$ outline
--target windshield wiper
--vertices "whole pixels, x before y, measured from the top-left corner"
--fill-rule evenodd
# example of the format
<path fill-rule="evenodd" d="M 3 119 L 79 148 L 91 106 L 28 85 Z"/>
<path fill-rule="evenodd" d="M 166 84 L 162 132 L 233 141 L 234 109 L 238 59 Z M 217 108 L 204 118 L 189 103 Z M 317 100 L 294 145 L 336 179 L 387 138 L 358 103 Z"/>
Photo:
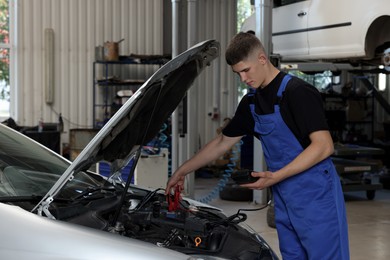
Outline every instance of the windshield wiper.
<path fill-rule="evenodd" d="M 101 198 L 103 194 L 103 193 L 107 192 L 111 192 L 111 193 L 116 191 L 116 188 L 113 186 L 105 187 L 98 186 L 94 187 L 89 187 L 76 196 L 71 199 L 73 201 L 78 201 L 84 199 L 88 199 L 95 198 L 93 199 Z M 97 198 L 96 196 L 97 194 Z"/>

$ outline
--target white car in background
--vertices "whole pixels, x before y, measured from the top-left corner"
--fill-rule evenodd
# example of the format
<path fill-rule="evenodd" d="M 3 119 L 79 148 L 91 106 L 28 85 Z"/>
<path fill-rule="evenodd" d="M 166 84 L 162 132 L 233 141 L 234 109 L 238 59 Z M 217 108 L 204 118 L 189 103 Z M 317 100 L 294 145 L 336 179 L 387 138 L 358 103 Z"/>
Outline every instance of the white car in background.
<path fill-rule="evenodd" d="M 273 0 L 272 25 L 272 37 L 273 49 L 272 53 L 281 55 L 282 61 L 300 61 L 313 60 L 340 61 L 358 64 L 381 64 L 390 65 L 390 0 Z M 255 14 L 253 14 L 243 23 L 241 31 L 256 31 Z"/>

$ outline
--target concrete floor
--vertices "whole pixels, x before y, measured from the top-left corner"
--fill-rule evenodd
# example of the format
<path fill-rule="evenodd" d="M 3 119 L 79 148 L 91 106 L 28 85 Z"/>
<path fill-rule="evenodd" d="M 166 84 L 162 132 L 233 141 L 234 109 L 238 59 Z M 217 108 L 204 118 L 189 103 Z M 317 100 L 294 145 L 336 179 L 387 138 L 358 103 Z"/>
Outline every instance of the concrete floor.
<path fill-rule="evenodd" d="M 386 260 L 390 259 L 390 190 L 378 190 L 374 200 L 370 201 L 366 199 L 366 193 L 362 191 L 352 192 L 346 192 L 345 196 L 349 229 L 350 255 L 352 260 L 364 260 L 369 259 L 382 260 Z M 278 246 L 278 240 L 276 230 L 268 226 L 266 220 L 266 215 L 267 209 L 259 211 L 245 212 L 248 216 L 247 223 L 264 238 L 279 256 L 281 258 Z M 223 209 L 227 215 L 231 215 L 237 212 L 238 209 L 249 209 L 258 208 L 262 205 L 256 205 L 252 202 L 238 202 L 222 200 L 219 197 L 209 202 L 209 204 Z M 195 183 L 195 199 L 203 198 L 207 194 L 214 188 L 219 179 L 211 178 L 196 178 Z"/>

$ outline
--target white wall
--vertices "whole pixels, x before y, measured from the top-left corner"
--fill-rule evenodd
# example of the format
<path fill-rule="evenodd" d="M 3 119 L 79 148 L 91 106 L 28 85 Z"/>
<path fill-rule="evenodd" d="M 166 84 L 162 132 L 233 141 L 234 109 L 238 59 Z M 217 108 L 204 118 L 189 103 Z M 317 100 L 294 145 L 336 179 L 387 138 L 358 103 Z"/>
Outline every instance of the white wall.
<path fill-rule="evenodd" d="M 163 24 L 166 20 L 164 8 L 171 0 L 16 0 L 16 38 L 13 44 L 13 52 L 16 57 L 15 76 L 11 92 L 11 116 L 21 125 L 32 126 L 37 124 L 40 117 L 46 122 L 57 122 L 58 113 L 62 113 L 66 130 L 74 128 L 92 128 L 92 99 L 92 67 L 95 56 L 95 46 L 103 45 L 104 41 L 117 41 L 124 38 L 124 42 L 120 43 L 120 55 L 134 54 L 164 54 L 164 35 L 170 35 L 170 32 L 164 32 Z M 221 68 L 216 69 L 214 64 L 212 69 L 199 79 L 198 86 L 200 90 L 199 117 L 201 121 L 199 127 L 202 143 L 215 135 L 215 130 L 222 122 L 223 117 L 232 115 L 236 104 L 236 93 L 232 74 L 224 63 L 224 53 L 226 45 L 235 32 L 235 0 L 215 1 L 198 0 L 198 16 L 197 37 L 201 40 L 213 38 L 221 42 Z M 44 33 L 47 28 L 54 29 L 54 102 L 50 104 L 45 103 L 44 64 Z M 148 77 L 157 67 L 149 67 L 145 69 L 141 68 L 131 72 L 131 77 L 137 78 Z M 222 116 L 217 120 L 211 120 L 207 115 L 215 101 Z M 212 87 L 218 84 L 217 97 L 213 94 Z M 65 133 L 62 137 L 62 142 L 67 142 L 69 134 Z"/>
<path fill-rule="evenodd" d="M 11 116 L 15 117 L 20 125 L 36 125 L 41 115 L 46 122 L 57 122 L 58 113 L 62 113 L 65 120 L 65 126 L 71 128 L 92 127 L 92 65 L 95 58 L 95 46 L 102 45 L 106 41 L 117 41 L 124 38 L 124 42 L 120 43 L 120 55 L 126 55 L 131 53 L 142 54 L 162 54 L 162 5 L 160 0 L 51 0 L 18 0 L 17 5 L 17 38 L 14 44 L 14 50 L 17 56 L 17 65 L 16 70 L 17 80 L 13 90 L 17 90 L 14 96 L 16 102 L 12 102 Z M 54 72 L 55 76 L 54 85 L 54 101 L 52 105 L 46 105 L 44 91 L 44 30 L 51 27 L 54 31 Z M 146 72 L 139 72 L 141 77 L 153 73 L 150 69 Z"/>
<path fill-rule="evenodd" d="M 235 77 L 230 68 L 225 61 L 225 51 L 227 46 L 237 29 L 236 25 L 237 17 L 236 0 L 195 0 L 197 6 L 196 15 L 196 27 L 192 29 L 196 30 L 196 37 L 198 41 L 209 39 L 214 39 L 220 42 L 221 48 L 220 58 L 213 61 L 210 67 L 205 70 L 195 83 L 197 90 L 197 94 L 198 102 L 197 106 L 199 142 L 202 145 L 215 137 L 217 128 L 221 126 L 225 117 L 232 117 L 237 105 L 237 85 L 235 81 Z M 208 114 L 214 112 L 214 108 L 219 114 L 218 119 L 212 119 Z M 188 1 L 182 0 L 183 4 Z"/>

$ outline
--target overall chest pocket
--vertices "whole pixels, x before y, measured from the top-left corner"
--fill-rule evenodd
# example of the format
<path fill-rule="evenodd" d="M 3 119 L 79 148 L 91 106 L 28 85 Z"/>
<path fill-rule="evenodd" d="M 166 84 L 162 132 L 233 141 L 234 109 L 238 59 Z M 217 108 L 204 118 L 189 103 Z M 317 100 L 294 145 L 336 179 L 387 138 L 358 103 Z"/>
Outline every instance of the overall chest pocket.
<path fill-rule="evenodd" d="M 273 122 L 257 122 L 256 125 L 256 129 L 259 134 L 263 136 L 271 134 L 275 128 L 275 123 Z"/>
<path fill-rule="evenodd" d="M 263 150 L 268 167 L 281 167 L 279 165 L 282 161 L 283 153 L 281 148 L 280 141 L 276 133 L 276 126 L 275 122 L 270 121 L 266 122 L 262 121 L 256 123 L 256 132 L 259 134 L 259 138 L 262 144 Z"/>

